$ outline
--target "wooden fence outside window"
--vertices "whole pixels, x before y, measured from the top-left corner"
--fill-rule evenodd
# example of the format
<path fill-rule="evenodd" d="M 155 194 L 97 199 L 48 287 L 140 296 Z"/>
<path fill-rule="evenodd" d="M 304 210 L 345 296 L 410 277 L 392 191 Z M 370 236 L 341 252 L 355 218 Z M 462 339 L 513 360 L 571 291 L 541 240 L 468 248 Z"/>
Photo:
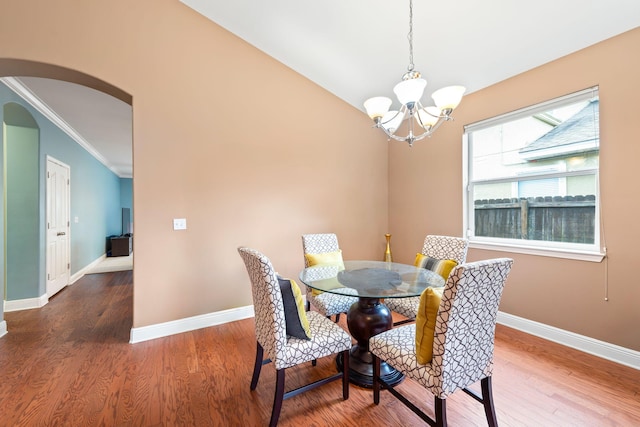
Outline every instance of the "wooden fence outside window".
<path fill-rule="evenodd" d="M 492 199 L 475 200 L 474 204 L 475 214 L 475 235 L 479 236 L 503 238 L 590 244 L 594 243 L 595 227 L 595 196 L 590 194 L 585 196 L 552 196 L 530 198 Z"/>

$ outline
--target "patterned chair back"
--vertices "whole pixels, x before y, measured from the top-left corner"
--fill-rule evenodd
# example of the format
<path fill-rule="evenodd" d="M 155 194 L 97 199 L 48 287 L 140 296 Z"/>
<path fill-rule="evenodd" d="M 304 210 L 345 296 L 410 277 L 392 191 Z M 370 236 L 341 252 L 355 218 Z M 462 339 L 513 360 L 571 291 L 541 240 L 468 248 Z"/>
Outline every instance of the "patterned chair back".
<path fill-rule="evenodd" d="M 514 260 L 507 258 L 498 258 L 454 266 L 446 283 L 435 326 L 432 366 L 434 370 L 433 385 L 441 389 L 441 399 L 460 388 L 464 388 L 492 373 L 493 363 L 495 328 L 498 309 L 505 282 Z"/>
<path fill-rule="evenodd" d="M 459 264 L 465 263 L 469 244 L 468 239 L 448 236 L 427 235 L 425 239 L 422 251 L 422 254 L 433 258 L 442 259 L 449 259 L 454 260 Z"/>
<path fill-rule="evenodd" d="M 264 255 L 256 250 L 244 247 L 239 247 L 238 251 L 244 262 L 251 282 L 255 316 L 255 331 L 257 340 L 263 348 L 265 353 L 277 364 L 279 359 L 284 357 L 283 353 L 287 342 L 284 309 L 280 288 L 275 271 L 269 259 Z"/>
<path fill-rule="evenodd" d="M 323 234 L 306 234 L 302 235 L 303 254 L 314 254 L 332 252 L 340 250 L 336 234 L 330 233 L 325 233 Z M 305 267 L 309 267 L 307 260 L 305 256 Z"/>

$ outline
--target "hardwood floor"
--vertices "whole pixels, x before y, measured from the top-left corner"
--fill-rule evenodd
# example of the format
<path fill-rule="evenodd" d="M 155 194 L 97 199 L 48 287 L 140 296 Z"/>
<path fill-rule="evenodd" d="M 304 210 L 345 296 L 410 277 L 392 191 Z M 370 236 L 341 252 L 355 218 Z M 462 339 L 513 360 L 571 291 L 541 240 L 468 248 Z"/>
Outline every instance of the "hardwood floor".
<path fill-rule="evenodd" d="M 132 275 L 129 271 L 88 275 L 60 293 L 41 309 L 5 313 L 9 333 L 0 339 L 0 426 L 259 426 L 268 424 L 274 391 L 275 371 L 271 365 L 265 365 L 256 391 L 249 391 L 255 346 L 253 318 L 136 344 L 128 343 L 132 320 Z M 598 358 L 498 325 L 493 385 L 498 419 L 502 426 L 640 426 L 640 371 Z M 280 419 L 280 426 L 406 426 L 423 425 L 420 419 L 386 392 L 382 392 L 380 406 L 373 405 L 371 391 L 352 386 L 349 401 L 342 401 L 340 382 L 333 383 L 285 401 Z M 449 424 L 453 426 L 486 426 L 482 407 L 463 393 L 456 393 L 447 402 Z M 287 374 L 287 389 L 335 370 L 334 359 L 324 358 L 314 367 L 310 365 L 293 368 Z M 399 387 L 431 414 L 432 396 L 416 384 L 406 380 Z"/>

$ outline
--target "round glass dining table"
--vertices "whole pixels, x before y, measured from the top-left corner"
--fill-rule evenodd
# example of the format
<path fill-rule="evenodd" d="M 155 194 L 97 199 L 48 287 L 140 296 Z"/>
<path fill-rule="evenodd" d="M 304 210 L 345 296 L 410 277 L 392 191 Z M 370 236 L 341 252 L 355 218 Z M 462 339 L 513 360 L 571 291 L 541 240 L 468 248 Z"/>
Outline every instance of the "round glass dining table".
<path fill-rule="evenodd" d="M 357 342 L 350 351 L 349 368 L 350 381 L 354 384 L 368 388 L 372 387 L 373 375 L 372 355 L 369 351 L 368 338 L 392 328 L 392 316 L 390 311 L 381 300 L 389 298 L 402 298 L 418 296 L 428 287 L 444 287 L 444 279 L 439 275 L 429 270 L 405 264 L 381 261 L 346 261 L 339 265 L 324 265 L 305 268 L 299 275 L 300 281 L 314 290 L 336 294 L 357 297 L 358 301 L 351 306 L 347 314 L 347 323 L 350 334 Z M 392 386 L 403 380 L 403 375 L 387 364 L 382 362 L 380 374 L 382 378 Z M 339 369 L 342 369 L 341 354 L 337 361 Z"/>

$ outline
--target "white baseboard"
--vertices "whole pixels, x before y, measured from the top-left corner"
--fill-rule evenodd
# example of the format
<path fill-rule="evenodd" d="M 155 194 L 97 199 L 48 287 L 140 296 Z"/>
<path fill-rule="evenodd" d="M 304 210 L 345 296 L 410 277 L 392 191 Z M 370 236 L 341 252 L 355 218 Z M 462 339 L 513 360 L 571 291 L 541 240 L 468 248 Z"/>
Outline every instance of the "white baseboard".
<path fill-rule="evenodd" d="M 9 312 L 22 310 L 29 309 L 40 308 L 48 303 L 48 296 L 45 294 L 39 297 L 17 300 L 4 300 L 4 312 Z"/>
<path fill-rule="evenodd" d="M 4 312 L 18 311 L 28 309 L 40 308 L 48 303 L 48 296 L 46 293 L 39 297 L 19 300 L 4 301 Z M 68 286 L 73 284 L 83 276 L 96 265 L 106 258 L 106 253 L 80 270 L 70 277 L 70 281 Z"/>
<path fill-rule="evenodd" d="M 1 337 L 7 334 L 7 326 L 6 321 L 2 320 L 1 322 L 0 320 L 0 337 Z"/>
<path fill-rule="evenodd" d="M 640 370 L 640 352 L 580 335 L 506 313 L 498 312 L 498 323 L 581 351 Z M 167 336 L 253 317 L 254 313 L 253 306 L 247 306 L 211 313 L 138 328 L 131 328 L 130 343 L 135 343 Z"/>
<path fill-rule="evenodd" d="M 254 312 L 253 305 L 241 307 L 177 320 L 148 326 L 131 329 L 130 339 L 130 343 L 136 343 L 203 328 L 222 324 L 238 320 L 254 317 Z"/>
<path fill-rule="evenodd" d="M 640 370 L 640 352 L 584 336 L 506 313 L 499 312 L 497 318 L 497 322 L 504 325 L 575 349 L 627 366 Z"/>
<path fill-rule="evenodd" d="M 70 284 L 73 284 L 81 278 L 91 270 L 98 264 L 103 261 L 106 257 L 106 253 L 101 256 L 72 275 L 70 279 Z"/>
<path fill-rule="evenodd" d="M 48 303 L 48 296 L 46 293 L 40 297 L 17 300 L 4 301 L 4 312 L 9 312 L 29 309 L 40 308 Z M 81 278 L 96 265 L 106 258 L 106 253 L 71 276 L 69 285 L 71 285 Z M 5 332 L 6 334 L 6 327 Z"/>

